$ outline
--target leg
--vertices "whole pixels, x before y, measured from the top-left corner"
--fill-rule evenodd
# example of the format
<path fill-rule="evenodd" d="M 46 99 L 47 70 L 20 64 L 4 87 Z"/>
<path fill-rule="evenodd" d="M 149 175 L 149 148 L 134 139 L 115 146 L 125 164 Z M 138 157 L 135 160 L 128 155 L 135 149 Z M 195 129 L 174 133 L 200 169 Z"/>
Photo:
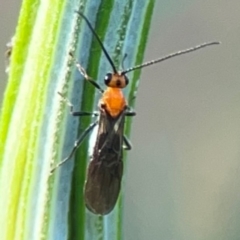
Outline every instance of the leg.
<path fill-rule="evenodd" d="M 60 166 L 66 162 L 70 159 L 71 159 L 71 158 L 78 148 L 85 138 L 93 129 L 98 123 L 98 120 L 93 123 L 81 134 L 79 138 L 75 141 L 74 146 L 71 151 L 68 157 L 63 160 L 64 161 L 59 162 L 56 166 L 51 169 L 51 174 Z"/>
<path fill-rule="evenodd" d="M 135 112 L 131 110 L 126 112 L 125 111 L 125 116 L 130 116 L 128 117 L 136 116 L 136 112 Z"/>
<path fill-rule="evenodd" d="M 123 139 L 123 141 L 125 145 L 123 145 L 123 149 L 126 150 L 131 150 L 132 148 L 132 146 L 130 142 L 126 136 L 124 134 Z M 135 112 L 131 109 L 128 107 L 128 111 L 125 112 L 125 116 L 127 116 L 131 117 L 136 115 L 136 112 Z"/>
<path fill-rule="evenodd" d="M 88 81 L 96 88 L 102 93 L 104 92 L 104 91 L 96 81 L 95 81 L 90 77 L 88 75 L 85 70 L 81 65 L 74 57 L 72 53 L 71 52 L 69 53 L 70 55 L 73 59 L 78 70 L 84 78 Z"/>
<path fill-rule="evenodd" d="M 123 145 L 123 149 L 126 150 L 131 150 L 132 148 L 132 146 L 130 142 L 126 136 L 124 134 L 123 139 L 123 141 L 125 145 Z"/>
<path fill-rule="evenodd" d="M 125 112 L 125 116 L 127 116 L 131 117 L 136 115 L 136 112 L 129 106 L 128 105 Z"/>
<path fill-rule="evenodd" d="M 97 116 L 99 115 L 98 112 L 92 112 L 94 113 L 88 112 L 77 112 L 73 111 L 73 105 L 67 98 L 62 95 L 62 93 L 58 92 L 58 93 L 61 97 L 67 104 L 69 106 L 71 115 L 76 116 Z"/>

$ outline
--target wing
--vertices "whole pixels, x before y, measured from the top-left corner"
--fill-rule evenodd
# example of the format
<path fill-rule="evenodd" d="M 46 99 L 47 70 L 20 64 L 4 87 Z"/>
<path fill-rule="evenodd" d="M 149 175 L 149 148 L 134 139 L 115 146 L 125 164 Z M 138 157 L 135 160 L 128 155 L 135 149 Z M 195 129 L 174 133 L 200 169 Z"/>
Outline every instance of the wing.
<path fill-rule="evenodd" d="M 93 157 L 89 165 L 85 187 L 85 202 L 88 209 L 92 212 L 96 214 L 104 215 L 109 213 L 114 207 L 118 198 L 119 193 L 121 185 L 121 181 L 123 172 L 122 151 L 123 138 L 124 122 L 125 112 L 120 113 L 118 117 L 112 118 L 106 111 L 102 111 L 100 115 L 99 124 L 98 135 L 95 147 L 94 148 Z"/>

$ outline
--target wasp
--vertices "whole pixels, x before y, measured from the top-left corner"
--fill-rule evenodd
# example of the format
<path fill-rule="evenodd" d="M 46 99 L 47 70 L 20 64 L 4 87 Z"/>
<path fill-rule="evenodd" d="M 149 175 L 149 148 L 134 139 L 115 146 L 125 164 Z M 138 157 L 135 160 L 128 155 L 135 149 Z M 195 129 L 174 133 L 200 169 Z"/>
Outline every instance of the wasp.
<path fill-rule="evenodd" d="M 124 133 L 125 117 L 130 116 L 135 116 L 136 114 L 128 105 L 127 101 L 123 94 L 122 89 L 128 85 L 129 80 L 126 74 L 132 71 L 161 62 L 165 60 L 197 50 L 212 45 L 219 44 L 219 42 L 212 42 L 206 43 L 171 54 L 127 69 L 122 71 L 118 71 L 102 42 L 89 21 L 83 13 L 77 12 L 85 21 L 92 33 L 94 35 L 112 68 L 112 72 L 106 74 L 104 80 L 106 87 L 104 91 L 97 82 L 90 78 L 80 64 L 75 60 L 76 65 L 81 74 L 95 87 L 101 92 L 102 96 L 99 102 L 99 113 L 77 112 L 73 112 L 73 106 L 70 101 L 63 97 L 61 93 L 59 93 L 67 102 L 70 107 L 70 111 L 73 116 L 82 116 L 91 115 L 98 116 L 98 119 L 94 122 L 80 135 L 68 157 L 58 164 L 52 169 L 52 172 L 58 167 L 67 161 L 71 158 L 86 136 L 92 131 L 94 127 L 98 126 L 98 131 L 92 157 L 88 167 L 84 191 L 84 195 L 86 207 L 92 212 L 96 214 L 105 215 L 111 212 L 116 204 L 121 187 L 121 181 L 123 174 L 123 149 L 127 150 L 131 150 L 131 145 Z"/>

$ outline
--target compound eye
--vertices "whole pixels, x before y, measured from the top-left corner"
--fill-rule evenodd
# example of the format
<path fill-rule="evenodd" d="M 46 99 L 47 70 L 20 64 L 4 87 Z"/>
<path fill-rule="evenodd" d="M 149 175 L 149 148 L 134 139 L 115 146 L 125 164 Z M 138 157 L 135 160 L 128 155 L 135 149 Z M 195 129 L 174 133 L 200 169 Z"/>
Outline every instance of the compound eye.
<path fill-rule="evenodd" d="M 112 73 L 107 73 L 105 76 L 104 81 L 107 86 L 109 85 L 112 79 Z"/>
<path fill-rule="evenodd" d="M 125 86 L 127 86 L 129 82 L 129 80 L 127 76 L 123 76 L 125 77 Z"/>

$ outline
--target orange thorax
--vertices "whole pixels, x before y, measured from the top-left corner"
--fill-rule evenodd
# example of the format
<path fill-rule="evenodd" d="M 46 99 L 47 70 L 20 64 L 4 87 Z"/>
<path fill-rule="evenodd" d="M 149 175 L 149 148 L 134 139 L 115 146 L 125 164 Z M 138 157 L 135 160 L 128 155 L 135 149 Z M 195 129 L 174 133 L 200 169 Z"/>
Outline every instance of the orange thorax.
<path fill-rule="evenodd" d="M 123 111 L 125 106 L 127 105 L 126 101 L 122 92 L 121 89 L 117 88 L 107 87 L 107 88 L 104 92 L 102 97 L 100 101 L 100 105 L 104 104 L 106 109 L 112 117 L 115 117 L 119 115 L 119 113 Z"/>

